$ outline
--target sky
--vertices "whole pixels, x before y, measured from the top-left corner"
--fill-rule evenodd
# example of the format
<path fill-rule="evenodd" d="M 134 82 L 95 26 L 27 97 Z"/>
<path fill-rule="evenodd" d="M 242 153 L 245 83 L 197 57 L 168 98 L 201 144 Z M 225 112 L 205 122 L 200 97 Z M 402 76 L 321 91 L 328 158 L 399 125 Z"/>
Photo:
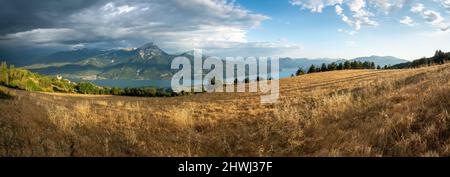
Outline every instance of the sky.
<path fill-rule="evenodd" d="M 0 0 L 0 51 L 39 51 L 75 50 L 82 48 L 96 48 L 103 49 L 137 47 L 149 42 L 153 42 L 169 53 L 179 53 L 194 49 L 202 49 L 206 55 L 227 56 L 273 56 L 303 58 L 352 58 L 371 55 L 392 56 L 410 60 L 433 55 L 436 49 L 450 51 L 450 0 L 241 0 L 45 0 Z"/>

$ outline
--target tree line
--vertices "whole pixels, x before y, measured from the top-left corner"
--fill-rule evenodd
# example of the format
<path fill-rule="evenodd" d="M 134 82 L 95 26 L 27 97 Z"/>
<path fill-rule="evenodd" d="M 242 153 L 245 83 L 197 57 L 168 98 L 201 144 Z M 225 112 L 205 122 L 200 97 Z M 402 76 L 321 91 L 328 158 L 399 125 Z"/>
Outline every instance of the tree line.
<path fill-rule="evenodd" d="M 415 60 L 411 62 L 408 62 L 395 65 L 394 65 L 388 68 L 392 69 L 396 69 L 413 68 L 417 68 L 426 66 L 437 65 L 443 64 L 450 61 L 450 52 L 445 53 L 440 50 L 437 50 L 434 56 L 429 58 L 424 57 L 420 59 Z"/>
<path fill-rule="evenodd" d="M 338 62 L 340 63 L 333 62 L 328 64 L 324 63 L 321 64 L 323 65 L 318 66 L 314 65 L 314 64 L 309 67 L 307 71 L 303 70 L 303 68 L 299 68 L 296 73 L 295 75 L 299 76 L 300 75 L 313 73 L 339 70 L 360 69 L 387 69 L 388 67 L 389 66 L 384 66 L 383 68 L 378 65 L 376 67 L 374 62 L 364 61 L 365 62 L 357 61 L 347 61 L 343 62 Z"/>

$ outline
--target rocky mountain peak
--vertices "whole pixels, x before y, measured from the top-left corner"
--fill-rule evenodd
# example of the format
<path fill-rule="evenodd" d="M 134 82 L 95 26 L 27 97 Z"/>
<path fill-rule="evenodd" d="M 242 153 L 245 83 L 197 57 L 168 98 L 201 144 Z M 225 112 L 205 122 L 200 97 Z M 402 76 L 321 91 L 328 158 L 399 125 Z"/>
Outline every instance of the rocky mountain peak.
<path fill-rule="evenodd" d="M 139 48 L 139 54 L 141 58 L 153 58 L 151 57 L 159 55 L 163 55 L 167 54 L 156 45 L 152 42 L 144 45 Z"/>

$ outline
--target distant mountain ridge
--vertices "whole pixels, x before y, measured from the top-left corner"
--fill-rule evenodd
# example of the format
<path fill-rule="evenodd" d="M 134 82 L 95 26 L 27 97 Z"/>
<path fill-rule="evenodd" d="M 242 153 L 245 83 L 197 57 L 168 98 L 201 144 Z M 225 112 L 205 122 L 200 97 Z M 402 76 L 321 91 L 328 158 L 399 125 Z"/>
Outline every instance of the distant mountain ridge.
<path fill-rule="evenodd" d="M 366 62 L 364 61 L 374 62 L 376 66 L 377 65 L 378 65 L 382 67 L 386 65 L 388 66 L 397 64 L 401 63 L 408 62 L 408 60 L 398 58 L 391 56 L 379 56 L 371 55 L 373 56 L 365 57 L 361 57 L 355 58 L 350 60 L 353 61 L 357 61 Z"/>
<path fill-rule="evenodd" d="M 169 79 L 177 71 L 169 69 L 173 59 L 179 56 L 183 56 L 193 60 L 193 55 L 192 51 L 187 51 L 176 55 L 168 53 L 161 49 L 154 43 L 148 43 L 138 48 L 116 49 L 107 50 L 91 49 L 81 49 L 69 51 L 57 52 L 45 57 L 41 59 L 41 64 L 23 67 L 37 73 L 49 75 L 56 75 L 60 74 L 64 77 L 89 80 L 106 79 L 132 79 L 136 80 L 151 79 Z M 301 67 L 305 69 L 312 65 L 321 65 L 322 63 L 343 62 L 347 60 L 343 59 L 319 58 L 315 59 L 301 58 L 296 59 L 288 58 L 280 58 L 280 68 L 283 69 L 297 68 Z M 356 58 L 350 60 L 365 61 L 372 61 L 381 66 L 390 65 L 407 62 L 406 60 L 388 56 L 370 56 Z"/>
<path fill-rule="evenodd" d="M 65 77 L 90 80 L 103 79 L 167 79 L 174 73 L 170 69 L 170 62 L 177 56 L 168 54 L 162 50 L 156 45 L 152 43 L 148 43 L 138 48 L 103 50 L 103 51 L 92 49 L 93 50 L 85 49 L 54 53 L 43 60 L 45 64 L 24 67 L 34 72 L 49 75 L 55 75 L 60 74 Z M 56 65 L 53 63 L 67 63 L 62 65 Z"/>
<path fill-rule="evenodd" d="M 74 62 L 78 62 L 87 58 L 93 57 L 102 54 L 106 52 L 98 49 L 90 49 L 82 48 L 84 49 L 80 49 L 69 51 L 65 51 L 57 52 L 45 57 L 41 58 L 41 63 L 55 63 Z"/>
<path fill-rule="evenodd" d="M 300 68 L 300 67 L 305 69 L 311 66 L 312 65 L 320 65 L 323 63 L 330 63 L 338 61 L 338 59 L 320 58 L 315 59 L 301 58 L 281 58 L 280 61 L 280 68 Z"/>

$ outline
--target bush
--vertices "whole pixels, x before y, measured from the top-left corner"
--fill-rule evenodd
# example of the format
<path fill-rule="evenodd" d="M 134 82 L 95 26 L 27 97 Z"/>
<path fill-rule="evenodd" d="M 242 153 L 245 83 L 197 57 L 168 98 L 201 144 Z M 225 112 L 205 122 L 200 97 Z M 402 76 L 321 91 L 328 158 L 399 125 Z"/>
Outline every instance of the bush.
<path fill-rule="evenodd" d="M 31 80 L 27 80 L 26 83 L 25 90 L 30 91 L 42 91 L 42 88 L 35 83 L 35 82 Z"/>
<path fill-rule="evenodd" d="M 98 94 L 97 88 L 94 84 L 87 82 L 80 82 L 76 87 L 76 88 L 79 93 L 88 94 Z"/>
<path fill-rule="evenodd" d="M 121 89 L 117 87 L 113 87 L 113 89 L 112 87 L 110 93 L 113 95 L 121 95 L 122 91 Z"/>

